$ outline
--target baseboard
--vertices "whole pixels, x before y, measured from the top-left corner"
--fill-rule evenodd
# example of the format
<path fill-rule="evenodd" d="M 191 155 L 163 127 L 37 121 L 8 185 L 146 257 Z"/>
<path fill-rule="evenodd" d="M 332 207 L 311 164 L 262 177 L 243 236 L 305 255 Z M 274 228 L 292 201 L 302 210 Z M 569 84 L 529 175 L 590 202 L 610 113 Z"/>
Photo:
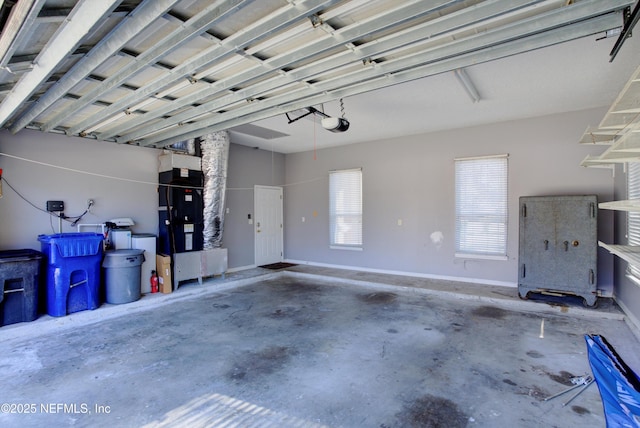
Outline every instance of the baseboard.
<path fill-rule="evenodd" d="M 632 332 L 639 341 L 640 339 L 640 321 L 629 309 L 622 301 L 618 300 L 614 297 L 616 304 L 621 308 L 624 313 L 625 317 L 624 318 L 625 322 L 629 327 Z"/>
<path fill-rule="evenodd" d="M 255 265 L 249 265 L 236 267 L 230 268 L 227 269 L 226 272 L 229 273 L 237 272 L 250 269 L 253 269 L 257 267 L 257 265 L 253 264 Z"/>
<path fill-rule="evenodd" d="M 478 279 L 463 277 L 459 277 L 412 272 L 380 269 L 369 268 L 354 266 L 339 265 L 291 259 L 286 259 L 283 261 L 301 265 L 305 265 L 332 268 L 357 271 L 404 276 L 411 277 L 461 282 L 470 283 L 489 285 L 510 287 L 514 288 L 517 287 L 517 283 L 513 282 Z"/>

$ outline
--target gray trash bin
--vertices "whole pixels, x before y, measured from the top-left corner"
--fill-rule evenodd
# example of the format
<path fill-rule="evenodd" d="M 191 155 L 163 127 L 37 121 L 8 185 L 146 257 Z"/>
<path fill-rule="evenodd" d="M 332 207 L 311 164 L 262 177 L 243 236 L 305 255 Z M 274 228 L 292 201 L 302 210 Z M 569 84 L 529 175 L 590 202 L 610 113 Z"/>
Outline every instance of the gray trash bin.
<path fill-rule="evenodd" d="M 141 298 L 141 266 L 144 261 L 144 250 L 140 249 L 119 249 L 105 252 L 103 263 L 106 292 L 106 303 L 119 304 L 132 302 Z"/>

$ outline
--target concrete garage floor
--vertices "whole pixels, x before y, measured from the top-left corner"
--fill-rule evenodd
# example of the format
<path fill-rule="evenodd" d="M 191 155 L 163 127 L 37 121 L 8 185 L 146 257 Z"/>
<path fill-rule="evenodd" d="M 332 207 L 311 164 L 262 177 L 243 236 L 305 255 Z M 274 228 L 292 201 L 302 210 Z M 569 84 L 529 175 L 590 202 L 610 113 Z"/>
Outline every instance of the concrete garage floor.
<path fill-rule="evenodd" d="M 0 377 L 2 383 L 0 427 L 80 426 L 191 427 L 495 427 L 499 426 L 552 427 L 605 426 L 601 400 L 595 383 L 567 406 L 562 406 L 572 393 L 547 401 L 542 399 L 571 387 L 570 377 L 590 374 L 583 334 L 603 334 L 632 368 L 639 368 L 640 345 L 617 307 L 606 299 L 597 310 L 570 305 L 518 300 L 514 289 L 299 266 L 282 273 L 256 269 L 206 281 L 204 285 L 186 284 L 170 295 L 150 295 L 127 305 L 109 305 L 59 318 L 44 316 L 33 322 L 0 327 Z"/>

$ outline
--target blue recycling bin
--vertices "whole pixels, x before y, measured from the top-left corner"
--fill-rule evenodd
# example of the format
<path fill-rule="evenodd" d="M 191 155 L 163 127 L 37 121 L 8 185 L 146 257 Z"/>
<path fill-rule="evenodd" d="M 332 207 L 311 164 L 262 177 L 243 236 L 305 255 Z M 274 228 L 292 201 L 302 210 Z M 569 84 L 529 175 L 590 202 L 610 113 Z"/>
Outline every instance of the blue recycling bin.
<path fill-rule="evenodd" d="M 103 235 L 95 233 L 62 233 L 50 235 L 39 235 L 38 239 L 41 243 L 41 249 L 46 261 L 46 303 L 47 313 L 52 316 L 57 317 L 84 310 L 93 310 L 100 306 L 99 292 L 101 277 L 101 265 L 103 254 Z"/>
<path fill-rule="evenodd" d="M 38 313 L 38 295 L 40 280 L 40 272 L 42 264 L 42 253 L 29 249 L 0 251 L 0 325 L 5 325 L 36 320 Z"/>

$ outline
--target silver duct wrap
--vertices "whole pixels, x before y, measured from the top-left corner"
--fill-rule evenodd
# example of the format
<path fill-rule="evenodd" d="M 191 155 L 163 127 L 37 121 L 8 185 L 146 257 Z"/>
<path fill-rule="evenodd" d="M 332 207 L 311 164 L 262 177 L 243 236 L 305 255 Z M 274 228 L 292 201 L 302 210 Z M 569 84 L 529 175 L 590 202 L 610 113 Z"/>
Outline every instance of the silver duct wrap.
<path fill-rule="evenodd" d="M 201 136 L 199 139 L 202 156 L 202 168 L 204 179 L 203 204 L 203 217 L 204 223 L 203 230 L 203 249 L 221 248 L 224 220 L 224 207 L 230 138 L 227 130 Z"/>

